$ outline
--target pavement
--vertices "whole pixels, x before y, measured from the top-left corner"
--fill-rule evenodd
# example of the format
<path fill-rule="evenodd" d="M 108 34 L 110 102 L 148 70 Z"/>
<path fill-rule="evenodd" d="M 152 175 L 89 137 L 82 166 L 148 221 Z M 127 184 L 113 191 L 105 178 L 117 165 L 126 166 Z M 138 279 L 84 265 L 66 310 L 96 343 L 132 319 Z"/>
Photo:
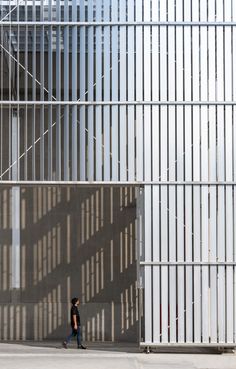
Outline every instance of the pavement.
<path fill-rule="evenodd" d="M 236 355 L 230 350 L 226 353 L 220 355 L 216 349 L 199 349 L 181 348 L 157 349 L 149 354 L 144 353 L 136 345 L 120 343 L 119 344 L 109 343 L 88 343 L 88 350 L 78 350 L 73 342 L 68 349 L 63 349 L 60 342 L 27 342 L 11 343 L 2 341 L 0 344 L 0 369 L 67 369 L 71 368 L 86 369 L 182 369 L 236 369 Z"/>

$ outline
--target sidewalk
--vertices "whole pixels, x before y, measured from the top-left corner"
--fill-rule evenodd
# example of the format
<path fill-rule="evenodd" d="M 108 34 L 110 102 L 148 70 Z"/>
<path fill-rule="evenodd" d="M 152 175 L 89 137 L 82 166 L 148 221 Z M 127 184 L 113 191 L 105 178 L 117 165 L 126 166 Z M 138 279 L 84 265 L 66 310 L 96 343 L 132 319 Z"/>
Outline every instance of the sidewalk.
<path fill-rule="evenodd" d="M 163 350 L 160 352 L 156 351 L 148 355 L 141 352 L 137 346 L 128 344 L 91 343 L 88 344 L 88 350 L 77 350 L 74 342 L 68 350 L 61 348 L 61 343 L 55 342 L 46 342 L 6 343 L 0 342 L 0 369 L 69 369 L 73 368 L 90 369 L 185 369 L 236 369 L 236 355 L 232 353 L 222 354 L 218 354 L 216 350 L 207 351 L 204 349 L 197 349 L 193 351 L 172 349 L 171 353 Z"/>

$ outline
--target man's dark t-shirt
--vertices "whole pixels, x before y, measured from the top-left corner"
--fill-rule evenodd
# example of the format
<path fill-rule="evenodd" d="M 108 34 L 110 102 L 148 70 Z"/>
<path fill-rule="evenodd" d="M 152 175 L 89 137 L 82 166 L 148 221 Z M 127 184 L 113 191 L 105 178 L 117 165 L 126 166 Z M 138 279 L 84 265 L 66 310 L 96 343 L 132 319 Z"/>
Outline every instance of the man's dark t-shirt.
<path fill-rule="evenodd" d="M 78 326 L 80 326 L 80 316 L 79 311 L 77 307 L 78 306 L 73 305 L 71 309 L 71 325 L 73 329 L 74 327 L 74 322 L 73 315 L 76 315 L 77 325 Z"/>

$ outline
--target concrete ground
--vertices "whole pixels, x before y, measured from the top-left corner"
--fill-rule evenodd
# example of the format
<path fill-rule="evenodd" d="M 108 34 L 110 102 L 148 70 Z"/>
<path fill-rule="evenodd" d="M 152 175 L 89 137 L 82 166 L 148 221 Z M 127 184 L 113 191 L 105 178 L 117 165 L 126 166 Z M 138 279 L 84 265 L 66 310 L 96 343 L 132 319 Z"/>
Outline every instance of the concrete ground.
<path fill-rule="evenodd" d="M 37 343 L 33 342 L 21 343 L 6 343 L 0 342 L 0 369 L 67 369 L 71 368 L 92 369 L 191 369 L 236 369 L 236 355 L 232 352 L 220 354 L 215 350 L 195 349 L 196 350 L 171 348 L 171 353 L 166 350 L 156 350 L 148 355 L 140 351 L 136 345 L 126 344 L 92 343 L 88 344 L 88 350 L 77 350 L 74 342 L 67 350 L 62 348 L 60 343 L 50 342 L 41 342 Z"/>

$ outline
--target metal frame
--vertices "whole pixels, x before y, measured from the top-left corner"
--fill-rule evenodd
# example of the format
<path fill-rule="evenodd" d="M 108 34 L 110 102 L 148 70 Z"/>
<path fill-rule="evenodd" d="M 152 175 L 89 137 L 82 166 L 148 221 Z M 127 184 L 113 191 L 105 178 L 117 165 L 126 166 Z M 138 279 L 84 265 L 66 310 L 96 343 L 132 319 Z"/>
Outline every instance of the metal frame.
<path fill-rule="evenodd" d="M 105 21 L 96 22 L 94 21 L 90 22 L 80 21 L 56 21 L 58 20 L 52 21 L 6 21 L 0 20 L 0 24 L 4 26 L 23 26 L 27 25 L 32 26 L 86 26 L 90 27 L 91 26 L 97 27 L 102 26 L 135 26 L 137 27 L 142 26 L 161 27 L 159 26 L 166 27 L 174 27 L 172 26 L 179 27 L 208 27 L 210 26 L 215 27 L 217 26 L 232 27 L 236 26 L 236 22 L 229 22 L 231 21 L 226 22 L 222 21 L 223 22 L 197 22 L 188 21 L 184 22 L 164 21 L 157 22 L 155 21 L 109 21 L 111 22 Z"/>
<path fill-rule="evenodd" d="M 133 106 L 145 105 L 150 106 L 148 105 L 169 106 L 210 106 L 225 106 L 236 105 L 236 101 L 77 101 L 58 101 L 60 100 L 52 101 L 28 101 L 18 100 L 11 101 L 3 100 L 0 101 L 0 105 L 11 105 L 15 106 L 20 105 L 26 106 L 27 105 L 48 105 L 52 106 L 63 105 L 69 105 L 88 106 L 92 105 L 96 106 L 103 105 L 112 105 L 110 106 L 116 105 L 120 106 L 125 105 L 135 105 Z"/>
<path fill-rule="evenodd" d="M 148 186 L 152 185 L 161 186 L 236 186 L 236 181 L 229 182 L 223 181 L 194 181 L 190 182 L 178 181 L 65 181 L 61 180 L 57 181 L 46 180 L 42 181 L 38 180 L 33 181 L 27 180 L 20 180 L 16 181 L 12 180 L 0 180 L 0 185 L 14 185 L 18 184 L 20 186 L 28 185 L 29 186 L 33 186 L 35 185 L 40 186 L 44 185 L 49 186 L 55 186 L 59 185 L 66 186 L 82 186 L 86 185 L 103 186 L 108 186 L 112 185 L 121 186 L 133 186 L 138 187 L 146 185 Z"/>

